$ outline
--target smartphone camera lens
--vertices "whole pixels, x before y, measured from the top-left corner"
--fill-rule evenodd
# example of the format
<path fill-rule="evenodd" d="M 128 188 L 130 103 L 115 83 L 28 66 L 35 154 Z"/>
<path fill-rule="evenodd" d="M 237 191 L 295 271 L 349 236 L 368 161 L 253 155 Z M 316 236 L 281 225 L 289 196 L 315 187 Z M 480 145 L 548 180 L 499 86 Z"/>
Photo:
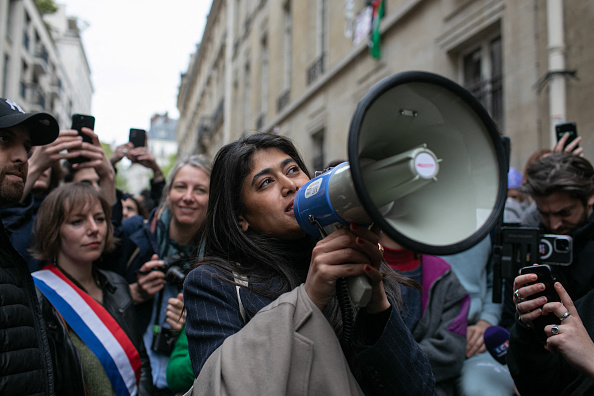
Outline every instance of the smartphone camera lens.
<path fill-rule="evenodd" d="M 557 252 L 561 252 L 566 253 L 564 252 L 569 252 L 569 241 L 565 239 L 559 239 L 555 240 L 555 249 Z"/>

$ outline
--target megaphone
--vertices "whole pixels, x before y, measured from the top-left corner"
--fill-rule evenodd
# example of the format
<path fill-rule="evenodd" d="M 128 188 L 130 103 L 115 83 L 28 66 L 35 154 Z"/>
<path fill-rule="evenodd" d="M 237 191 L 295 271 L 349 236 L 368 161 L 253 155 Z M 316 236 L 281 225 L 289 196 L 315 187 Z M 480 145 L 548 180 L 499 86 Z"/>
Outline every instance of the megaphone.
<path fill-rule="evenodd" d="M 506 163 L 503 145 L 496 126 L 482 105 L 464 88 L 444 77 L 429 72 L 411 71 L 393 75 L 384 79 L 372 87 L 359 102 L 352 119 L 348 139 L 348 160 L 306 183 L 297 192 L 294 203 L 295 216 L 301 228 L 311 235 L 322 237 L 349 223 L 368 225 L 375 222 L 388 237 L 407 248 L 428 254 L 445 255 L 461 252 L 478 243 L 495 227 L 501 216 L 506 196 Z M 371 289 L 365 276 L 348 278 L 350 299 L 358 306 L 366 306 L 371 294 Z"/>

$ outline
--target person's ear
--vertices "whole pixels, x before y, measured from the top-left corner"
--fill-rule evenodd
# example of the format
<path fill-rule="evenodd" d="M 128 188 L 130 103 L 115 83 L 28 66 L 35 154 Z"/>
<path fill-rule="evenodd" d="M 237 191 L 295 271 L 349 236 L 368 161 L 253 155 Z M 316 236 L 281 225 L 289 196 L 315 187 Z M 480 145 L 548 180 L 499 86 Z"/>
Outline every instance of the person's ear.
<path fill-rule="evenodd" d="M 591 207 L 594 206 L 594 192 L 593 190 L 590 194 L 590 195 L 587 202 L 587 206 Z"/>
<path fill-rule="evenodd" d="M 242 216 L 239 216 L 239 219 L 238 224 L 242 230 L 243 232 L 247 232 L 248 228 L 249 228 L 249 224 L 246 219 Z"/>

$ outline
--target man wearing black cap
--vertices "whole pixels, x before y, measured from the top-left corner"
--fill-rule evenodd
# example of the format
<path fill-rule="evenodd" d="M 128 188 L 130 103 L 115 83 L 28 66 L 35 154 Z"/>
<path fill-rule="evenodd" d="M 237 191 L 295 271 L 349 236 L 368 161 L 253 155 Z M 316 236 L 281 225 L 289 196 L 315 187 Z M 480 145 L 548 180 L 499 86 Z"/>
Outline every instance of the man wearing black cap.
<path fill-rule="evenodd" d="M 47 334 L 36 294 L 35 288 L 26 263 L 13 247 L 1 221 L 0 223 L 0 341 L 0 394 L 25 395 L 40 394 L 51 395 L 55 394 L 52 361 Z M 17 202 L 21 199 L 27 175 L 29 154 L 32 146 L 50 143 L 58 136 L 59 129 L 57 121 L 50 114 L 40 113 L 25 113 L 15 102 L 0 97 L 0 206 Z"/>

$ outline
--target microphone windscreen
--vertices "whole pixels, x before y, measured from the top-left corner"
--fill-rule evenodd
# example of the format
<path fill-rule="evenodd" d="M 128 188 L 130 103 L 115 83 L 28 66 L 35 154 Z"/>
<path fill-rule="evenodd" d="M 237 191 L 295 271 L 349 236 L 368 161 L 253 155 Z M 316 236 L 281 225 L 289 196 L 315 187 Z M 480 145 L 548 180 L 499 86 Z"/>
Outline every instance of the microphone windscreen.
<path fill-rule="evenodd" d="M 506 356 L 509 344 L 510 333 L 505 328 L 498 326 L 490 326 L 485 330 L 484 337 L 484 341 L 486 348 L 494 359 L 498 361 L 501 364 L 506 364 Z"/>

